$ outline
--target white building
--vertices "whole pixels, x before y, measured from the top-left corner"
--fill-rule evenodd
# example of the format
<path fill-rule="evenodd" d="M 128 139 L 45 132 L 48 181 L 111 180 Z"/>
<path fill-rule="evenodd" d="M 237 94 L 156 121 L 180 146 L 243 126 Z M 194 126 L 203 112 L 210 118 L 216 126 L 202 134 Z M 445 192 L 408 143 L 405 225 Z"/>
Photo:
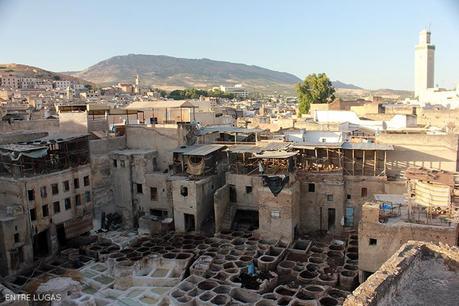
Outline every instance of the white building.
<path fill-rule="evenodd" d="M 415 100 L 406 99 L 405 103 L 424 106 L 429 105 L 440 105 L 447 108 L 459 108 L 459 83 L 454 90 L 448 90 L 434 86 L 434 72 L 435 50 L 435 46 L 431 42 L 431 32 L 424 30 L 420 32 L 419 38 L 419 42 L 416 46 L 415 51 Z"/>
<path fill-rule="evenodd" d="M 419 42 L 416 46 L 415 51 L 415 97 L 419 97 L 429 88 L 434 88 L 434 66 L 435 46 L 431 44 L 431 32 L 424 30 L 419 33 Z"/>

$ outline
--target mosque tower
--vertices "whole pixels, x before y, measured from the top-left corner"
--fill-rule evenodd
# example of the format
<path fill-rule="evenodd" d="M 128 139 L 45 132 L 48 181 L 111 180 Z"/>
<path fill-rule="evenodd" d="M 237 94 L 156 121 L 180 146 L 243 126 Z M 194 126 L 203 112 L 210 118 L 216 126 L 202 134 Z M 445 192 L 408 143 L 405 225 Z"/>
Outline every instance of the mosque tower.
<path fill-rule="evenodd" d="M 424 30 L 419 33 L 419 42 L 415 48 L 415 97 L 419 97 L 429 88 L 434 88 L 434 64 L 435 46 L 431 44 L 431 32 L 427 30 Z"/>

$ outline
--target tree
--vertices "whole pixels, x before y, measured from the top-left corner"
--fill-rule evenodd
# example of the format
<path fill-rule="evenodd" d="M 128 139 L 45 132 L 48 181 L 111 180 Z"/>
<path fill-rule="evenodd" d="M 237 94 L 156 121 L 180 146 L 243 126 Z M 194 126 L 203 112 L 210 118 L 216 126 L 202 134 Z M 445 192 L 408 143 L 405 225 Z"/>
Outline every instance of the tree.
<path fill-rule="evenodd" d="M 331 82 L 325 73 L 321 73 L 317 74 L 314 73 L 307 76 L 303 82 L 297 84 L 296 89 L 298 97 L 299 105 L 299 110 L 300 114 L 304 114 L 309 112 L 311 102 L 312 103 L 328 103 L 334 100 L 335 96 L 334 97 L 335 90 L 333 87 Z"/>

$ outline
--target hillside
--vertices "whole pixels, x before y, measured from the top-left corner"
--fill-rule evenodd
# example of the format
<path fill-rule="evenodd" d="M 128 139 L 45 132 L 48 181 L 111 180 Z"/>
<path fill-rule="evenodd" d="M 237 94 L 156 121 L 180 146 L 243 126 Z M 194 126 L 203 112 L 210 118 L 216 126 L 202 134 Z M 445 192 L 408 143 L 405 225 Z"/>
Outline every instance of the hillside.
<path fill-rule="evenodd" d="M 301 80 L 292 74 L 270 70 L 262 67 L 205 59 L 189 59 L 158 55 L 149 55 L 131 54 L 122 56 L 116 56 L 98 63 L 82 71 L 69 73 L 74 76 L 79 77 L 103 85 L 108 85 L 120 82 L 133 82 L 135 75 L 139 74 L 143 85 L 151 85 L 165 89 L 195 87 L 210 87 L 222 85 L 229 86 L 240 83 L 249 89 L 264 91 L 270 88 L 272 91 L 290 89 L 294 83 Z"/>
<path fill-rule="evenodd" d="M 82 84 L 89 84 L 93 85 L 93 83 L 79 78 L 74 76 L 66 75 L 67 74 L 53 72 L 36 67 L 27 65 L 19 64 L 0 64 L 0 75 L 5 74 L 9 74 L 14 75 L 20 77 L 32 77 L 40 79 L 53 80 L 65 80 L 76 81 Z"/>

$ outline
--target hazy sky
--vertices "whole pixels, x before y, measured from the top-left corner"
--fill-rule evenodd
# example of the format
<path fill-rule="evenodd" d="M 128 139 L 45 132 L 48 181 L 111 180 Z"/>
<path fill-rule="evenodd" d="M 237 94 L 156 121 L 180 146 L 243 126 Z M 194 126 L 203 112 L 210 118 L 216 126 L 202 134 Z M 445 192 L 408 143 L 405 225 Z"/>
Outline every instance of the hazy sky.
<path fill-rule="evenodd" d="M 417 42 L 419 31 L 430 24 L 433 42 L 436 46 L 436 85 L 450 87 L 459 82 L 459 0 L 433 0 L 335 1 L 239 0 L 125 1 L 86 0 L 68 1 L 64 0 L 44 1 L 0 0 L 0 63 L 23 63 L 55 71 L 80 70 L 112 56 L 132 53 L 147 54 L 158 54 L 190 58 L 206 58 L 251 64 L 295 74 L 301 78 L 311 72 L 325 72 L 333 79 L 368 88 L 413 89 L 414 47 Z"/>

